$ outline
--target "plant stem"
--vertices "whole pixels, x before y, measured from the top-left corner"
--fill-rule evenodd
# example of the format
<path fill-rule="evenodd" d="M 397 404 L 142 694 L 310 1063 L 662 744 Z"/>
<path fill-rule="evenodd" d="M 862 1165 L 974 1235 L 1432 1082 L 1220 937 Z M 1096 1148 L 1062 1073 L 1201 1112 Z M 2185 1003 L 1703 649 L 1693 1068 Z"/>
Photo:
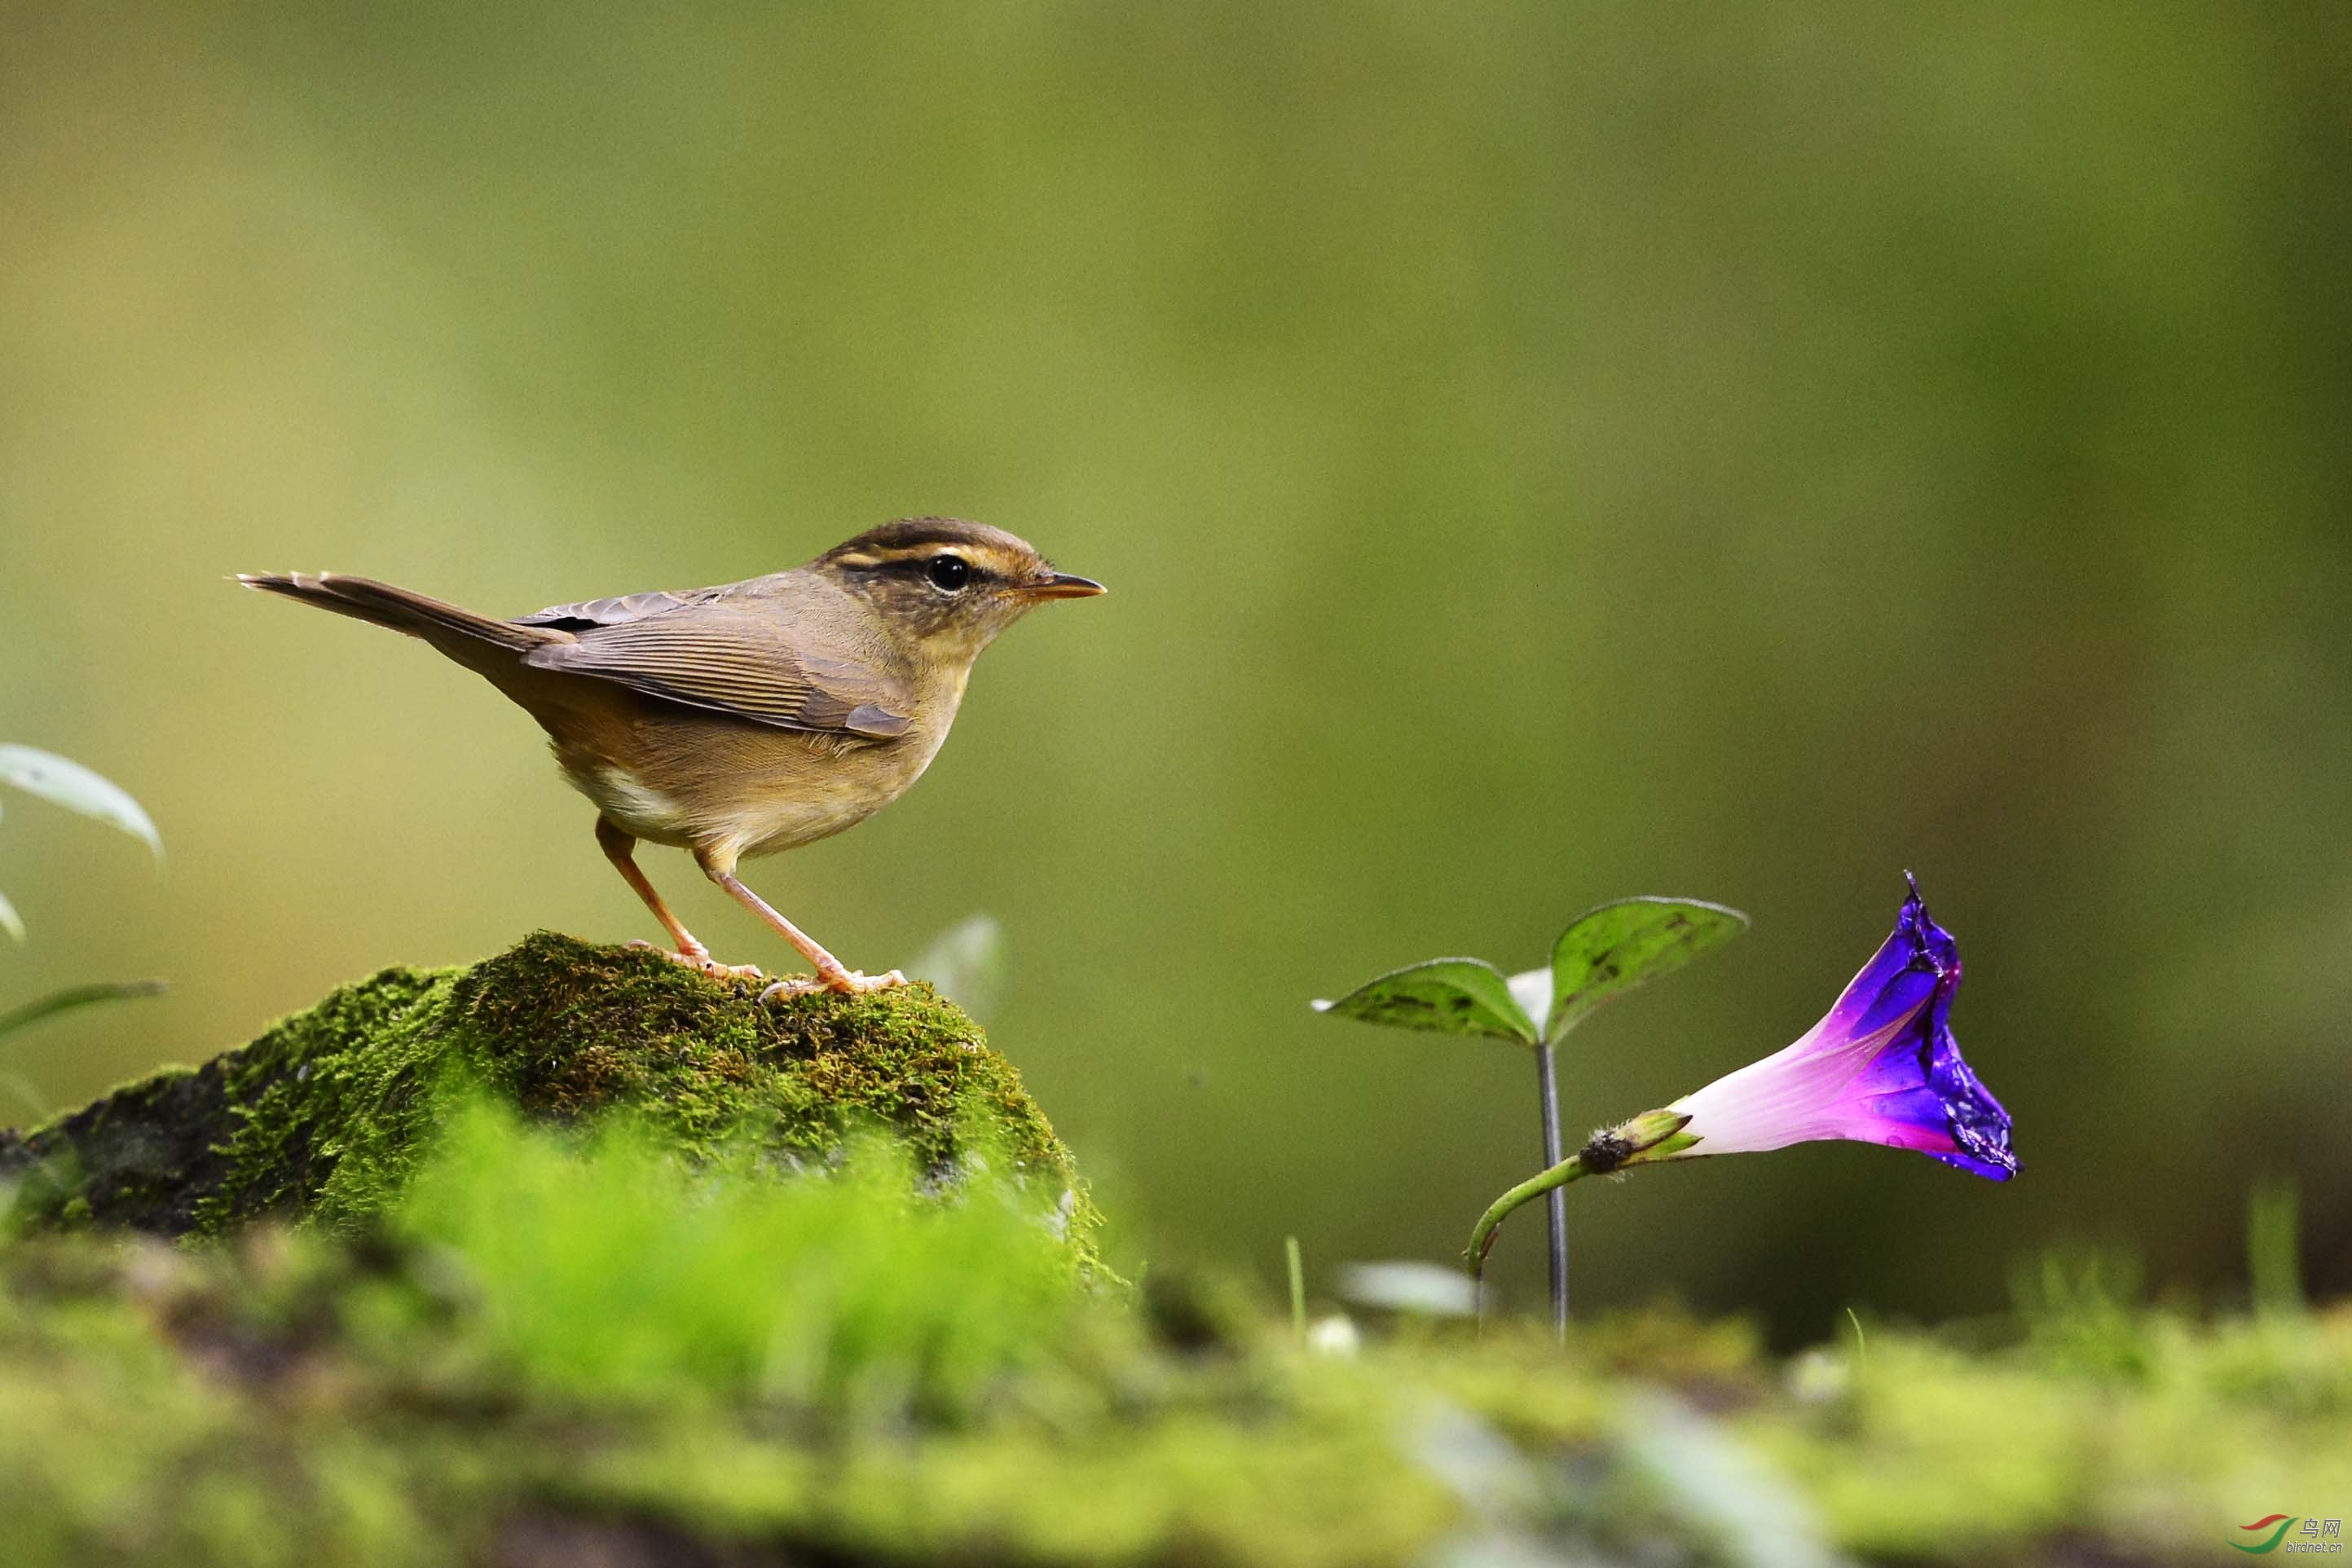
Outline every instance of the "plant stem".
<path fill-rule="evenodd" d="M 1303 1343 L 1307 1331 L 1307 1321 L 1301 1247 L 1297 1236 L 1286 1237 L 1286 1258 L 1291 1310 L 1295 1336 Z"/>
<path fill-rule="evenodd" d="M 1483 1310 L 1485 1265 L 1499 1226 L 1511 1212 L 1539 1194 L 1553 1194 L 1556 1205 L 1563 1197 L 1559 1189 L 1586 1175 L 1612 1173 L 1633 1165 L 1654 1163 L 1683 1154 L 1702 1142 L 1701 1137 L 1685 1132 L 1692 1116 L 1671 1107 L 1644 1112 L 1613 1128 L 1597 1132 L 1582 1150 L 1507 1191 L 1486 1210 L 1475 1226 L 1465 1257 L 1476 1290 L 1475 1300 Z"/>
<path fill-rule="evenodd" d="M 1564 1342 L 1568 1320 L 1568 1247 L 1565 1190 L 1555 1187 L 1549 1195 L 1549 1280 L 1552 1321 L 1556 1337 Z M 1561 1163 L 1563 1155 L 1557 1095 L 1554 1050 L 1550 1043 L 1541 1043 L 1536 1047 L 1542 1130 L 1543 1165 L 1548 1169 Z"/>
<path fill-rule="evenodd" d="M 1509 1214 L 1538 1195 L 1555 1192 L 1588 1173 L 1580 1153 L 1559 1163 L 1506 1192 L 1486 1211 L 1474 1230 L 1467 1254 L 1468 1265 L 1474 1280 L 1483 1291 L 1484 1268 L 1500 1226 Z"/>
<path fill-rule="evenodd" d="M 2302 1310 L 2305 1301 L 2301 1275 L 2297 1187 L 2289 1180 L 2273 1178 L 2256 1182 L 2251 1196 L 2248 1230 L 2248 1266 L 2253 1302 L 2258 1312 L 2264 1315 L 2292 1315 Z"/>

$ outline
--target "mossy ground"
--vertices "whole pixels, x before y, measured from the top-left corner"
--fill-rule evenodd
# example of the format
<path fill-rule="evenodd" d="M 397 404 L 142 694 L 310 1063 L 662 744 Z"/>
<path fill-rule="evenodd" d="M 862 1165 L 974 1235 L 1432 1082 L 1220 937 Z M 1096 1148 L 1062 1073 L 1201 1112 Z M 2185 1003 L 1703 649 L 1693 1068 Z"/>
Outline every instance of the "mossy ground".
<path fill-rule="evenodd" d="M 2272 1512 L 2341 1512 L 2352 1457 L 2352 1312 L 2207 1320 L 2084 1300 L 1959 1337 L 1886 1328 L 1780 1363 L 1742 1328 L 1657 1312 L 1582 1327 L 1564 1351 L 1530 1328 L 1404 1324 L 1341 1356 L 1305 1350 L 1270 1313 L 1164 1277 L 1136 1297 L 1091 1286 L 1024 1188 L 982 1174 L 950 1205 L 919 1195 L 897 1143 L 864 1143 L 818 1179 L 779 1183 L 722 1147 L 699 1167 L 678 1161 L 640 1123 L 582 1142 L 481 1111 L 462 1118 L 369 1239 L 264 1225 L 200 1247 L 79 1233 L 23 1237 L 0 1252 L 0 1485 L 14 1561 L 79 1564 L 1217 1564 L 1345 1568 L 1439 1563 L 2111 1563 L 2212 1561 L 2239 1524 Z"/>
<path fill-rule="evenodd" d="M 1710 1563 L 2103 1564 L 2210 1562 L 2244 1521 L 2275 1512 L 2341 1515 L 2352 1458 L 2352 1311 L 2307 1312 L 2274 1286 L 2265 1313 L 2216 1318 L 2141 1308 L 2064 1261 L 2026 1279 L 2016 1320 L 1945 1334 L 1893 1328 L 1778 1362 L 1741 1326 L 1658 1313 L 1581 1326 L 1564 1350 L 1528 1325 L 1378 1324 L 1353 1354 L 1316 1353 L 1243 1287 L 1160 1270 L 1130 1292 L 1093 1264 L 1083 1191 L 1038 1110 L 963 1016 L 923 990 L 772 1009 L 650 957 L 542 937 L 472 970 L 379 974 L 203 1068 L 156 1076 L 0 1149 L 13 1223 L 0 1226 L 0 1537 L 7 1562 L 195 1568 L 284 1564 L 1230 1564 L 1236 1568 Z"/>
<path fill-rule="evenodd" d="M 27 1135 L 0 1133 L 0 1174 L 22 1180 L 26 1215 L 123 1226 L 168 1234 L 215 1234 L 264 1215 L 304 1219 L 344 1231 L 366 1226 L 398 1200 L 450 1093 L 472 1087 L 548 1121 L 579 1123 L 623 1110 L 657 1128 L 674 1149 L 694 1159 L 746 1136 L 787 1163 L 830 1159 L 856 1127 L 885 1127 L 904 1139 L 931 1181 L 950 1177 L 978 1142 L 1067 1205 L 1074 1243 L 1087 1248 L 1097 1219 L 1066 1152 L 1010 1066 L 961 1012 L 921 984 L 891 992 L 761 1004 L 751 986 L 711 982 L 645 951 L 602 947 L 541 932 L 504 954 L 465 969 L 392 969 L 347 987 L 197 1070 L 174 1069 L 132 1085 Z"/>

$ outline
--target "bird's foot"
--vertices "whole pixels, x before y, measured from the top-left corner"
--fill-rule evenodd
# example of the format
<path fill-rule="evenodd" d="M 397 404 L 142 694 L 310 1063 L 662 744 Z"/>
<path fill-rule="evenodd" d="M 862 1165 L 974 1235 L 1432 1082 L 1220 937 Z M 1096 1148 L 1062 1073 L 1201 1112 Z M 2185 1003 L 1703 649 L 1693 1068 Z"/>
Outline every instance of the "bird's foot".
<path fill-rule="evenodd" d="M 646 941 L 636 940 L 625 944 L 632 949 L 656 952 L 672 962 L 714 979 L 726 980 L 758 981 L 764 978 L 763 973 L 757 965 L 729 965 L 715 961 L 708 951 L 697 948 L 673 952 Z"/>
<path fill-rule="evenodd" d="M 858 972 L 843 970 L 817 975 L 790 977 L 772 983 L 760 994 L 762 1001 L 771 1001 L 823 994 L 854 994 L 874 992 L 905 985 L 908 982 L 901 972 L 894 970 L 883 974 L 870 976 Z"/>

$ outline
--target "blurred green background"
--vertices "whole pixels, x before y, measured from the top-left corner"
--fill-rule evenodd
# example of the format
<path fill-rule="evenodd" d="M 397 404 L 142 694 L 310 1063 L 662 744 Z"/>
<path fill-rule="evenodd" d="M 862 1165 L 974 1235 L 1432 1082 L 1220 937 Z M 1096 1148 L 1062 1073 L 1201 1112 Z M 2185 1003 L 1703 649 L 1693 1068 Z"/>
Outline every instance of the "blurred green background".
<path fill-rule="evenodd" d="M 917 791 L 855 834 L 751 868 L 751 881 L 854 964 L 887 967 L 974 909 L 1006 923 L 1016 979 L 993 1031 L 1093 1171 L 1133 1253 L 1234 1258 L 1271 1274 L 1296 1232 L 1318 1287 L 1348 1258 L 1454 1255 L 1484 1203 L 1536 1166 L 1530 1063 L 1512 1048 L 1318 1021 L 1304 1006 L 1397 963 L 1457 951 L 1526 967 L 1585 905 L 1643 890 L 1728 900 L 1758 919 L 1739 943 L 1596 1019 L 1562 1062 L 1572 1129 L 1655 1105 L 1797 1036 L 1882 937 L 1913 868 L 1969 964 L 1955 1025 L 1975 1067 L 2015 1112 L 2025 1176 L 2004 1189 L 1896 1152 L 1842 1144 L 1696 1164 L 1574 1194 L 1577 1291 L 1588 1307 L 1669 1292 L 1813 1336 L 1848 1303 L 1935 1319 L 2000 1306 L 2009 1261 L 2067 1237 L 2136 1247 L 2158 1288 L 2239 1290 L 2245 1187 L 2265 1171 L 2302 1184 L 2313 1283 L 2352 1289 L 2351 463 L 2352 14 L 2341 5 L 1183 5 L 815 6 L 0 5 L 0 734 L 97 765 L 150 806 L 172 851 L 161 880 L 131 843 L 27 801 L 0 821 L 0 875 L 33 936 L 0 952 L 0 1003 L 85 979 L 167 974 L 173 998 L 47 1025 L 0 1059 L 63 1105 L 163 1061 L 198 1059 L 383 963 L 467 961 L 542 924 L 609 940 L 657 934 L 602 858 L 527 718 L 415 643 L 235 592 L 231 571 L 332 567 L 499 610 L 775 570 L 887 517 L 943 510 L 1012 527 L 1114 595 L 1037 616 L 983 659 L 955 737 Z M 779 945 L 663 851 L 647 867 L 726 958 L 779 965 Z M 1539 1226 L 1506 1236 L 1499 1277 L 1522 1306 L 1540 1291 Z"/>

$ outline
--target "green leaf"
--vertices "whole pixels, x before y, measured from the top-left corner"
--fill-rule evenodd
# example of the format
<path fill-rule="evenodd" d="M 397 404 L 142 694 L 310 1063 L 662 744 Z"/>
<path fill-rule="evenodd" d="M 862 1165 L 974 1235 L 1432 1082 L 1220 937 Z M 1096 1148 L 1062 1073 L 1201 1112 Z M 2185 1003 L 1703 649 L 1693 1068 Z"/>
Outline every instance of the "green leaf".
<path fill-rule="evenodd" d="M 58 1014 L 100 1003 L 162 994 L 169 990 L 167 982 L 152 979 L 129 982 L 90 984 L 62 990 L 0 1016 L 0 1036 L 7 1035 Z"/>
<path fill-rule="evenodd" d="M 0 743 L 0 781 L 82 815 L 100 820 L 145 842 L 159 862 L 163 855 L 160 837 L 149 816 L 129 794 L 101 775 L 66 758 L 28 746 Z"/>
<path fill-rule="evenodd" d="M 1748 917 L 1733 909 L 1697 900 L 1658 897 L 1638 897 L 1603 905 L 1578 918 L 1556 942 L 1550 971 L 1551 989 L 1544 1038 L 1555 1044 L 1601 1003 L 1677 968 L 1748 928 Z"/>
<path fill-rule="evenodd" d="M 19 915 L 5 895 L 0 895 L 0 931 L 5 931 L 16 941 L 22 943 L 26 939 L 26 931 Z"/>
<path fill-rule="evenodd" d="M 1538 1039 L 1533 1021 L 1512 996 L 1507 981 L 1494 966 L 1477 959 L 1448 958 L 1423 962 L 1383 975 L 1334 1001 L 1315 1001 L 1316 1010 L 1385 1026 L 1438 1032 L 1487 1036 L 1533 1046 Z"/>
<path fill-rule="evenodd" d="M 992 915 L 979 912 L 940 934 L 907 969 L 911 977 L 926 980 L 975 1018 L 983 1021 L 1000 1005 L 1009 984 L 1009 965 L 1002 926 Z"/>

